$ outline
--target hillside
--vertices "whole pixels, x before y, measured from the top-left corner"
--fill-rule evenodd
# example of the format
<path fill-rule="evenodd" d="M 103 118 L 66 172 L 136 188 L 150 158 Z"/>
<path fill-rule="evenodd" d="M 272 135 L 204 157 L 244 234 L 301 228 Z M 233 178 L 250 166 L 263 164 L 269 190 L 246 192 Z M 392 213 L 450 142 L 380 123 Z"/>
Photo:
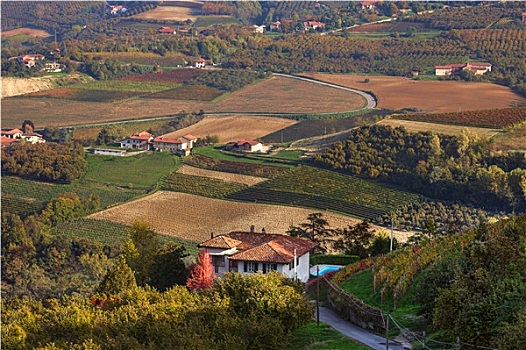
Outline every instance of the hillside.
<path fill-rule="evenodd" d="M 376 307 L 382 308 L 393 315 L 393 328 L 418 344 L 427 343 L 432 349 L 438 340 L 445 345 L 454 345 L 456 340 L 466 349 L 485 347 L 503 349 L 523 349 L 526 344 L 525 330 L 526 308 L 526 215 L 503 220 L 491 225 L 482 225 L 476 229 L 453 236 L 432 238 L 377 259 L 372 263 L 374 274 L 369 270 L 356 274 L 346 268 L 334 276 L 333 281 L 340 283 L 342 288 Z M 427 336 L 421 336 L 424 329 Z"/>

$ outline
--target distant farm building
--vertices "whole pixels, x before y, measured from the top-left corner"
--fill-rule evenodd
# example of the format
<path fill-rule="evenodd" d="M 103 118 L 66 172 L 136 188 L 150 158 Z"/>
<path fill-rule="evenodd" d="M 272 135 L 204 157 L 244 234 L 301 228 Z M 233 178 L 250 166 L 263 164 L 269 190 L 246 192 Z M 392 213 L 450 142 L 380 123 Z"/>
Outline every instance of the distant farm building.
<path fill-rule="evenodd" d="M 20 142 L 20 139 L 13 138 L 9 138 L 2 135 L 1 137 L 0 135 L 0 148 L 8 147 L 9 146 L 16 143 Z"/>
<path fill-rule="evenodd" d="M 525 25 L 526 23 L 526 12 L 523 12 L 522 15 L 522 21 Z"/>
<path fill-rule="evenodd" d="M 101 155 L 116 156 L 124 156 L 128 153 L 125 150 L 115 149 L 97 148 L 92 150 L 93 154 Z"/>
<path fill-rule="evenodd" d="M 168 26 L 162 26 L 164 27 L 160 27 L 157 31 L 158 34 L 165 35 L 174 35 L 176 34 L 176 30 Z"/>
<path fill-rule="evenodd" d="M 195 142 L 195 138 L 191 139 L 190 136 L 192 135 L 187 135 L 179 138 L 157 137 L 153 140 L 153 145 L 155 150 L 175 153 L 181 156 L 186 156 L 190 155 Z"/>
<path fill-rule="evenodd" d="M 252 31 L 255 33 L 262 33 L 260 34 L 264 33 L 265 29 L 265 26 L 263 25 L 259 26 L 257 25 L 253 25 L 252 27 Z"/>
<path fill-rule="evenodd" d="M 153 135 L 145 131 L 137 134 L 130 135 L 132 136 L 126 138 L 120 142 L 120 148 L 136 149 L 149 150 L 153 147 L 153 139 L 154 139 Z"/>
<path fill-rule="evenodd" d="M 205 60 L 201 58 L 201 59 L 196 60 L 194 63 L 194 67 L 197 68 L 201 68 L 201 69 L 206 67 L 206 60 Z"/>
<path fill-rule="evenodd" d="M 277 22 L 272 22 L 269 27 L 270 31 L 280 31 L 281 29 L 281 22 L 279 21 L 275 21 Z"/>
<path fill-rule="evenodd" d="M 63 67 L 64 66 L 60 64 L 55 62 L 48 62 L 50 63 L 45 63 L 45 65 L 44 70 L 49 73 L 56 72 L 61 72 Z"/>
<path fill-rule="evenodd" d="M 249 152 L 253 153 L 258 152 L 262 152 L 262 143 L 257 141 L 249 140 L 239 140 L 241 141 L 233 142 L 227 144 L 226 149 L 230 151 L 239 152 Z"/>
<path fill-rule="evenodd" d="M 319 29 L 317 28 L 324 29 L 325 27 L 325 23 L 317 21 L 304 21 L 303 24 L 304 28 L 306 31 L 311 29 L 315 30 Z"/>
<path fill-rule="evenodd" d="M 24 141 L 32 144 L 39 143 L 44 143 L 46 142 L 40 134 L 32 132 L 30 133 L 23 133 L 23 131 L 19 129 L 2 129 L 0 134 L 2 138 L 3 144 L 10 144 L 24 140 Z"/>
<path fill-rule="evenodd" d="M 452 64 L 439 66 L 435 66 L 435 75 L 440 76 L 447 76 L 460 73 L 463 70 L 468 70 L 476 75 L 482 75 L 487 72 L 491 72 L 492 65 L 490 63 L 482 62 L 471 62 L 464 64 Z"/>

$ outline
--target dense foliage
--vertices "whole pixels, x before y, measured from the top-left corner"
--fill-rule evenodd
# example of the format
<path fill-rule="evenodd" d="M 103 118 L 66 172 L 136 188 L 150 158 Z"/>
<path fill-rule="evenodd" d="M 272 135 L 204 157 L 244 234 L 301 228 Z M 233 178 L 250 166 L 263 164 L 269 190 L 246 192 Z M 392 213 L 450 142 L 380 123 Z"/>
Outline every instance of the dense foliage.
<path fill-rule="evenodd" d="M 69 183 L 83 175 L 86 170 L 87 165 L 83 148 L 79 145 L 71 143 L 64 144 L 48 143 L 39 143 L 35 144 L 21 143 L 7 148 L 2 149 L 1 154 L 2 174 L 10 175 L 14 175 L 29 179 L 56 182 Z"/>
<path fill-rule="evenodd" d="M 472 343 L 473 338 L 477 340 L 477 344 L 502 349 L 520 349 L 526 345 L 526 338 L 524 332 L 524 317 L 526 310 L 526 215 L 501 221 L 494 225 L 484 225 L 473 231 L 474 239 L 460 251 L 456 250 L 444 253 L 435 265 L 423 272 L 423 277 L 417 287 L 417 300 L 423 304 L 426 317 L 433 321 L 433 327 L 444 331 L 451 340 L 459 337 L 461 342 Z"/>
<path fill-rule="evenodd" d="M 526 211 L 526 168 L 525 159 L 517 168 L 509 169 L 497 166 L 487 152 L 487 142 L 464 130 L 459 137 L 451 136 L 435 135 L 429 132 L 412 134 L 400 127 L 395 129 L 383 126 L 373 126 L 354 129 L 347 141 L 336 143 L 323 154 L 316 157 L 318 163 L 327 167 L 363 177 L 385 181 L 405 187 L 433 198 L 471 203 L 485 208 Z"/>
<path fill-rule="evenodd" d="M 312 306 L 303 296 L 300 289 L 277 273 L 265 275 L 250 275 L 230 274 L 218 281 L 209 293 L 191 293 L 184 287 L 176 287 L 161 293 L 149 288 L 132 288 L 108 297 L 66 297 L 61 300 L 52 299 L 42 302 L 31 299 L 4 299 L 2 303 L 2 344 L 7 348 L 20 349 L 40 347 L 51 349 L 91 348 L 96 349 L 163 349 L 186 348 L 211 349 L 283 349 L 286 344 L 284 340 L 289 332 L 308 321 L 312 314 Z"/>

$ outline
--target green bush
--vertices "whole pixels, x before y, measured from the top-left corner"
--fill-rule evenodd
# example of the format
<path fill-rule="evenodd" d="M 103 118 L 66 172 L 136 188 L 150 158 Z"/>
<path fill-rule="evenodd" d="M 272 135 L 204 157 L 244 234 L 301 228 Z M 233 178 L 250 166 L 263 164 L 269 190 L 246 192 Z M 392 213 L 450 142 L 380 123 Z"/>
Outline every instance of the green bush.
<path fill-rule="evenodd" d="M 314 255 L 310 257 L 310 264 L 313 265 L 323 264 L 332 265 L 348 265 L 355 262 L 359 261 L 361 259 L 357 256 L 353 255 L 337 254 L 332 255 Z"/>

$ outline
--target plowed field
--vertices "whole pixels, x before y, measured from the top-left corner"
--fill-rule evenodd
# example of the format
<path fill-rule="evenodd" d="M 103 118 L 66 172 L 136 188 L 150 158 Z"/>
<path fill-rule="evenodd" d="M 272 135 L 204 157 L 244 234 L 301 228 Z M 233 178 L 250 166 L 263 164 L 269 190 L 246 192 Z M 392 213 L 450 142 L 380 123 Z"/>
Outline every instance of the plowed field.
<path fill-rule="evenodd" d="M 199 168 L 187 165 L 182 165 L 184 166 L 179 167 L 178 172 L 187 175 L 198 176 L 216 179 L 223 180 L 223 181 L 239 183 L 244 184 L 251 186 L 261 182 L 267 180 L 266 178 L 230 173 L 215 171 L 204 169 Z"/>
<path fill-rule="evenodd" d="M 6 31 L 1 33 L 1 36 L 6 38 L 11 37 L 17 35 L 26 35 L 34 37 L 47 37 L 51 36 L 51 34 L 44 30 L 34 29 L 21 27 L 23 28 L 12 29 L 14 30 Z"/>
<path fill-rule="evenodd" d="M 473 110 L 507 108 L 526 103 L 526 99 L 514 93 L 510 88 L 490 83 L 473 83 L 453 81 L 418 81 L 401 77 L 377 76 L 346 75 L 342 74 L 306 73 L 306 76 L 352 88 L 373 92 L 378 98 L 378 107 L 387 109 L 398 110 L 405 108 L 417 108 L 422 111 L 429 112 L 457 112 L 463 110 Z M 369 79 L 368 83 L 363 82 L 365 78 Z"/>
<path fill-rule="evenodd" d="M 203 241 L 210 238 L 210 233 L 221 234 L 237 230 L 248 231 L 253 224 L 258 232 L 264 227 L 268 233 L 285 233 L 291 224 L 296 225 L 306 222 L 307 215 L 316 211 L 315 210 L 262 204 L 254 204 L 212 199 L 183 193 L 159 191 L 154 194 L 89 216 L 90 218 L 101 219 L 131 225 L 137 220 L 147 220 L 156 232 L 196 241 Z M 328 213 L 324 213 L 324 217 L 329 223 L 332 228 L 342 228 L 359 221 L 347 217 Z M 399 233 L 397 239 L 405 241 L 407 234 Z"/>
<path fill-rule="evenodd" d="M 252 116 L 208 116 L 199 122 L 193 125 L 162 136 L 176 138 L 187 134 L 191 134 L 199 138 L 204 138 L 208 135 L 216 135 L 219 139 L 219 143 L 223 143 L 235 140 L 249 139 L 250 140 L 259 138 L 294 124 L 298 122 L 293 120 L 282 118 Z"/>
<path fill-rule="evenodd" d="M 131 18 L 144 19 L 162 20 L 183 21 L 190 19 L 194 21 L 200 13 L 200 6 L 192 8 L 188 7 L 170 6 L 159 6 L 153 10 L 147 11 L 137 15 L 131 16 Z M 197 4 L 199 2 L 194 2 Z"/>

